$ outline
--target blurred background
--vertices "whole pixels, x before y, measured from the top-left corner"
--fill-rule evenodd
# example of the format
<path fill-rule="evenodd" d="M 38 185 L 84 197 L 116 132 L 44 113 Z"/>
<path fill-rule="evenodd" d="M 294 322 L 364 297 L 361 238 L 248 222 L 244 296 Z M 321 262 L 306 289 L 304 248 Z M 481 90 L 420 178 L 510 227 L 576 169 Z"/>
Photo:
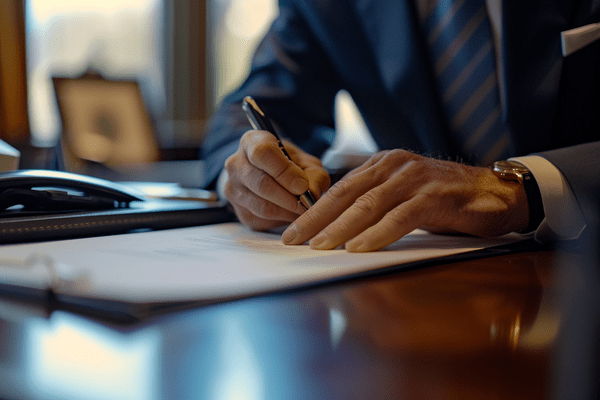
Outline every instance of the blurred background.
<path fill-rule="evenodd" d="M 0 89 L 0 138 L 22 152 L 20 168 L 49 166 L 51 154 L 64 134 L 52 80 L 55 76 L 75 78 L 91 70 L 108 80 L 132 80 L 138 82 L 159 150 L 157 161 L 195 159 L 202 137 L 204 125 L 222 95 L 244 78 L 252 50 L 277 13 L 275 0 L 255 0 L 251 2 L 235 0 L 182 1 L 172 0 L 91 0 L 83 2 L 75 0 L 1 0 L 0 5 Z"/>
<path fill-rule="evenodd" d="M 222 96 L 241 82 L 248 72 L 251 55 L 278 12 L 276 0 L 212 0 L 198 1 L 176 0 L 50 0 L 1 0 L 0 9 L 0 138 L 21 152 L 20 168 L 56 168 L 94 175 L 99 164 L 117 170 L 124 165 L 129 173 L 139 170 L 148 177 L 155 168 L 148 166 L 160 161 L 162 166 L 174 163 L 177 171 L 189 170 L 189 181 L 203 180 L 197 166 L 184 166 L 177 162 L 196 160 L 203 136 L 204 127 Z M 117 110 L 109 110 L 110 106 L 91 103 L 88 108 L 104 108 L 104 114 L 88 117 L 85 110 L 87 101 L 81 91 L 88 90 L 95 102 L 101 97 L 90 89 L 77 89 L 79 94 L 57 95 L 53 78 L 80 78 L 91 74 L 110 82 L 135 82 L 145 109 L 139 115 L 132 111 L 125 94 L 116 102 L 117 94 L 105 95 L 107 102 L 119 103 L 128 120 L 139 118 L 141 122 L 133 126 L 120 120 Z M 346 122 L 343 131 L 351 131 L 342 141 L 356 153 L 376 151 L 347 94 L 340 94 L 342 106 L 337 112 Z M 126 155 L 112 161 L 107 158 L 119 149 Z M 93 119 L 92 126 L 82 126 L 80 118 Z M 149 148 L 137 156 L 134 149 Z M 75 104 L 75 111 L 70 110 L 69 102 Z M 57 97 L 67 105 L 57 105 Z M 147 132 L 132 134 L 136 129 Z M 66 165 L 59 165 L 66 158 Z"/>

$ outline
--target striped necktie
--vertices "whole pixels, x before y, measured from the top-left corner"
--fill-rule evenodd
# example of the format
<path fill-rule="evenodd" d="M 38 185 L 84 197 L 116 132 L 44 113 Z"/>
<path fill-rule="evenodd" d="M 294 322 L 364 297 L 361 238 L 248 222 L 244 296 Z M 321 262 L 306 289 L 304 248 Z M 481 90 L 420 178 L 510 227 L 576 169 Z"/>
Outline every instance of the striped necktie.
<path fill-rule="evenodd" d="M 421 5 L 420 15 L 433 63 L 434 71 L 444 108 L 451 130 L 467 159 L 474 160 L 483 165 L 487 165 L 496 160 L 509 156 L 510 139 L 501 119 L 501 111 L 494 50 L 485 0 L 420 0 L 426 3 Z"/>

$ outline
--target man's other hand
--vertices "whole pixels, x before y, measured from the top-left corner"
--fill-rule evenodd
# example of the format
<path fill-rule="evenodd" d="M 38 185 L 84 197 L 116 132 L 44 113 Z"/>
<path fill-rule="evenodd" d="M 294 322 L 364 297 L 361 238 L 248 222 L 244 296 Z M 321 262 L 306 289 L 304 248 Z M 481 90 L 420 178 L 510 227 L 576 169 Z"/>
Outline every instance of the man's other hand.
<path fill-rule="evenodd" d="M 490 237 L 524 229 L 528 225 L 529 213 L 524 188 L 519 183 L 502 181 L 494 175 L 490 168 L 474 167 L 454 162 L 428 158 L 403 150 L 392 150 L 377 153 L 363 165 L 352 171 L 336 184 L 312 207 L 287 228 L 281 239 L 287 244 L 302 244 L 309 240 L 310 246 L 315 249 L 332 249 L 342 245 L 349 251 L 371 251 L 380 249 L 394 242 L 417 228 L 440 232 L 456 232 Z"/>

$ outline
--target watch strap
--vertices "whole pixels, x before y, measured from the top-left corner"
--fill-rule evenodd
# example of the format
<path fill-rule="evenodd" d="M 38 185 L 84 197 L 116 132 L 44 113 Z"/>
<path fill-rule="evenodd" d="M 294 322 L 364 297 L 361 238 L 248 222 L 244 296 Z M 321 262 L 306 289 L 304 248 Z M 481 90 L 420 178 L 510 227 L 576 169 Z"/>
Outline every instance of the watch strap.
<path fill-rule="evenodd" d="M 529 225 L 520 233 L 528 233 L 536 230 L 539 226 L 545 217 L 545 215 L 541 193 L 537 182 L 531 173 L 523 174 L 523 184 L 527 197 L 529 212 Z"/>

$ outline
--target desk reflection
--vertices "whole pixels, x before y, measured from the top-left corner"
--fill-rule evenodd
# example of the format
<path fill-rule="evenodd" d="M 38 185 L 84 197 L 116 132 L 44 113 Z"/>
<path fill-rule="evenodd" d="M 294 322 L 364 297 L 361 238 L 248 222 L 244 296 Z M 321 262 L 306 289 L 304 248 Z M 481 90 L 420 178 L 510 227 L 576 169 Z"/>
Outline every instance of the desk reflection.
<path fill-rule="evenodd" d="M 400 279 L 362 286 L 343 291 L 344 309 L 352 328 L 372 341 L 375 347 L 392 352 L 421 352 L 449 353 L 501 348 L 508 350 L 515 350 L 523 333 L 527 332 L 537 315 L 542 293 L 535 265 L 520 265 L 508 264 L 502 259 L 489 259 L 485 263 L 480 261 L 465 263 L 459 268 L 440 268 L 427 274 L 417 273 L 407 273 Z"/>
<path fill-rule="evenodd" d="M 109 325 L 65 312 L 55 312 L 49 317 L 3 312 L 0 319 L 0 397 L 24 399 L 195 399 L 429 398 L 446 399 L 492 398 L 531 399 L 547 397 L 550 391 L 551 359 L 555 341 L 550 326 L 556 323 L 553 295 L 554 255 L 551 251 L 510 255 L 445 265 L 288 293 L 256 297 L 167 315 L 129 326 Z"/>

